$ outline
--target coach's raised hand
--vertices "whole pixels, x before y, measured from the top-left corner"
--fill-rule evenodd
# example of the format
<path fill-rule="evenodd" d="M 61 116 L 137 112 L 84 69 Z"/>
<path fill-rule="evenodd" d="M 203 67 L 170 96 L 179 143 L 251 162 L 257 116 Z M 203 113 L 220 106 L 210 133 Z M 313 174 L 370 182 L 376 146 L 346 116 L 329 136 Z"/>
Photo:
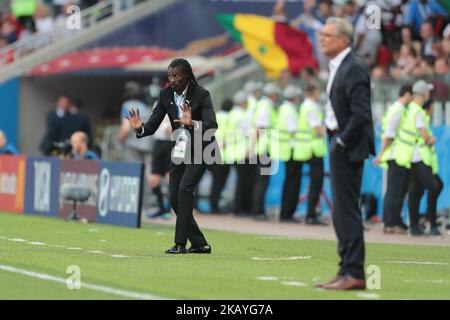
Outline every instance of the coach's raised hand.
<path fill-rule="evenodd" d="M 180 123 L 185 126 L 187 127 L 191 127 L 193 125 L 192 118 L 192 113 L 191 108 L 186 102 L 181 108 L 183 113 L 181 118 L 179 119 L 174 120 L 174 122 Z"/>
<path fill-rule="evenodd" d="M 132 128 L 137 132 L 142 129 L 143 123 L 140 118 L 139 109 L 130 109 L 129 111 L 129 115 L 127 116 L 125 116 L 130 122 Z"/>

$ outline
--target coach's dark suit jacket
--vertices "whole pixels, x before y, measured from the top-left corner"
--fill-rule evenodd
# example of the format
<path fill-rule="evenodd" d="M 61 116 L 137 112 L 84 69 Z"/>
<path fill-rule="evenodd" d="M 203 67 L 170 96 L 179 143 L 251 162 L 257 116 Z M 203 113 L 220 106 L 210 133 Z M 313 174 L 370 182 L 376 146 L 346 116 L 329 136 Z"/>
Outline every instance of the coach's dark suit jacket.
<path fill-rule="evenodd" d="M 337 120 L 339 127 L 339 136 L 346 145 L 347 157 L 350 162 L 361 162 L 368 158 L 369 154 L 375 154 L 374 134 L 370 101 L 370 77 L 366 67 L 361 58 L 351 51 L 344 59 L 338 69 L 331 88 L 330 94 L 330 98 Z"/>
<path fill-rule="evenodd" d="M 218 125 L 217 126 L 216 118 L 211 99 L 210 94 L 206 89 L 198 85 L 196 86 L 189 84 L 186 96 L 186 100 L 190 101 L 190 104 L 192 112 L 192 119 L 201 122 L 202 130 L 204 132 L 210 129 L 217 129 Z M 177 107 L 174 100 L 174 91 L 170 86 L 162 90 L 161 90 L 158 101 L 149 119 L 144 125 L 144 135 L 137 135 L 138 138 L 153 135 L 160 125 L 166 114 L 169 116 L 173 132 L 177 129 L 181 128 L 181 124 L 173 121 L 178 118 L 177 113 Z M 206 147 L 212 143 L 216 148 L 218 150 L 217 144 L 213 135 L 208 141 L 202 141 L 202 146 L 201 150 L 196 150 L 194 143 L 190 143 L 191 155 L 196 155 L 201 156 L 201 154 Z M 189 131 L 193 139 L 194 136 L 194 130 L 192 127 Z"/>

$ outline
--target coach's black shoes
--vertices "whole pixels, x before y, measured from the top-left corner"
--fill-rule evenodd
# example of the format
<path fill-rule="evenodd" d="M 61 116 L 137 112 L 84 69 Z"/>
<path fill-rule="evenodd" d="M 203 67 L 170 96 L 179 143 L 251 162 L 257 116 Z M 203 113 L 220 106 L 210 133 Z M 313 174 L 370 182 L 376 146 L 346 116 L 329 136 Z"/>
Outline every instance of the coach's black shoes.
<path fill-rule="evenodd" d="M 165 254 L 185 254 L 187 252 L 186 247 L 178 244 L 175 244 L 173 247 L 165 251 Z"/>
<path fill-rule="evenodd" d="M 187 253 L 202 254 L 210 254 L 211 252 L 211 246 L 209 245 L 204 245 L 206 246 L 196 247 L 192 247 L 187 250 Z"/>

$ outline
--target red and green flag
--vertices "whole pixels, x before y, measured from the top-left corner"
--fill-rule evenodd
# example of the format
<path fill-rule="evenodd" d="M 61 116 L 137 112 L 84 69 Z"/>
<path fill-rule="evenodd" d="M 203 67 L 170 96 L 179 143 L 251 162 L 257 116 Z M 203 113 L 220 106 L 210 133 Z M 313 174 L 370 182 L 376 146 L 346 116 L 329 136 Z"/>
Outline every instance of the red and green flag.
<path fill-rule="evenodd" d="M 286 23 L 276 22 L 267 17 L 251 14 L 221 14 L 217 16 L 219 22 L 232 36 L 236 41 L 240 42 L 253 58 L 258 61 L 270 76 L 278 77 L 283 70 L 289 69 L 294 75 L 298 75 L 305 67 L 317 68 L 317 62 L 313 56 L 313 48 L 305 33 L 295 29 Z"/>

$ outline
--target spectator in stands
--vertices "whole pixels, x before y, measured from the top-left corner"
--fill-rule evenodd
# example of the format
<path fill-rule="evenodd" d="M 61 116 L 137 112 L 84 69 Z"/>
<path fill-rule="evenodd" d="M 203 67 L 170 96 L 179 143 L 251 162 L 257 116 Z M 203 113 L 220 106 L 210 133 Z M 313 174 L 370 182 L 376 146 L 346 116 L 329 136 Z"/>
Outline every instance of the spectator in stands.
<path fill-rule="evenodd" d="M 357 21 L 359 18 L 360 14 L 359 9 L 355 3 L 351 0 L 348 1 L 347 0 L 344 6 L 344 14 L 346 19 L 354 26 L 355 26 Z"/>
<path fill-rule="evenodd" d="M 98 155 L 93 151 L 88 148 L 89 143 L 89 139 L 85 132 L 80 131 L 76 131 L 78 132 L 74 132 L 70 138 L 70 142 L 72 147 L 72 158 L 76 160 L 99 160 Z"/>
<path fill-rule="evenodd" d="M 413 36 L 411 27 L 407 26 L 403 26 L 401 29 L 401 44 L 406 44 L 404 45 L 412 46 L 413 44 Z"/>
<path fill-rule="evenodd" d="M 434 64 L 435 58 L 432 56 L 425 56 L 418 60 L 418 64 L 413 69 L 411 73 L 412 76 L 421 77 L 433 76 L 434 72 Z"/>
<path fill-rule="evenodd" d="M 66 139 L 64 137 L 71 136 L 67 134 L 66 129 L 63 125 L 64 121 L 64 117 L 66 117 L 71 105 L 70 99 L 65 95 L 61 95 L 57 100 L 55 109 L 47 113 L 46 120 L 46 124 L 47 130 L 40 147 L 41 152 L 45 155 L 50 155 L 55 142 L 62 142 Z"/>
<path fill-rule="evenodd" d="M 17 149 L 11 144 L 9 144 L 6 136 L 2 130 L 0 130 L 0 155 L 9 154 L 13 155 L 19 153 Z"/>
<path fill-rule="evenodd" d="M 413 31 L 416 35 L 420 34 L 421 27 L 424 21 L 425 21 L 429 18 L 434 18 L 439 15 L 444 17 L 448 17 L 447 13 L 441 6 L 437 0 L 410 0 L 406 8 L 404 24 L 412 27 Z"/>
<path fill-rule="evenodd" d="M 327 19 L 330 17 L 331 17 L 331 1 L 329 0 L 320 0 L 318 6 L 318 8 L 316 12 L 316 18 L 320 23 L 325 24 Z"/>
<path fill-rule="evenodd" d="M 36 31 L 35 25 L 34 16 L 36 12 L 37 4 L 37 0 L 11 0 L 11 10 L 13 15 L 18 21 L 21 26 L 30 33 L 32 33 Z"/>
<path fill-rule="evenodd" d="M 3 36 L 7 38 L 8 45 L 16 41 L 17 39 L 17 33 L 16 29 L 14 25 L 11 21 L 7 20 L 5 20 L 2 24 L 0 31 L 0 34 Z"/>
<path fill-rule="evenodd" d="M 51 32 L 54 28 L 54 19 L 50 16 L 49 12 L 49 8 L 45 5 L 43 4 L 39 4 L 36 10 L 35 18 L 36 28 L 37 32 L 44 33 L 46 33 Z"/>
<path fill-rule="evenodd" d="M 431 56 L 433 52 L 433 45 L 437 40 L 434 35 L 433 32 L 433 24 L 431 20 L 426 20 L 422 24 L 420 33 L 422 41 L 422 48 L 421 55 L 424 56 Z"/>
<path fill-rule="evenodd" d="M 61 15 L 63 12 L 64 5 L 66 4 L 67 0 L 53 0 L 53 17 L 55 17 L 55 18 Z"/>
<path fill-rule="evenodd" d="M 411 74 L 413 69 L 417 66 L 418 62 L 417 58 L 417 54 L 414 48 L 405 44 L 401 46 L 399 54 L 396 63 L 392 72 L 392 75 L 397 78 L 407 76 Z"/>
<path fill-rule="evenodd" d="M 359 14 L 357 19 L 355 22 L 355 35 L 354 46 L 355 50 L 363 59 L 368 66 L 372 67 L 375 63 L 377 56 L 378 49 L 382 42 L 382 34 L 380 30 L 376 28 L 367 28 L 366 23 L 368 18 L 364 11 Z M 361 9 L 364 10 L 365 6 Z"/>
<path fill-rule="evenodd" d="M 449 63 L 447 59 L 443 57 L 439 57 L 441 58 L 436 59 L 434 63 L 434 73 L 439 77 L 443 77 L 449 80 L 449 84 L 450 82 L 450 72 Z"/>

